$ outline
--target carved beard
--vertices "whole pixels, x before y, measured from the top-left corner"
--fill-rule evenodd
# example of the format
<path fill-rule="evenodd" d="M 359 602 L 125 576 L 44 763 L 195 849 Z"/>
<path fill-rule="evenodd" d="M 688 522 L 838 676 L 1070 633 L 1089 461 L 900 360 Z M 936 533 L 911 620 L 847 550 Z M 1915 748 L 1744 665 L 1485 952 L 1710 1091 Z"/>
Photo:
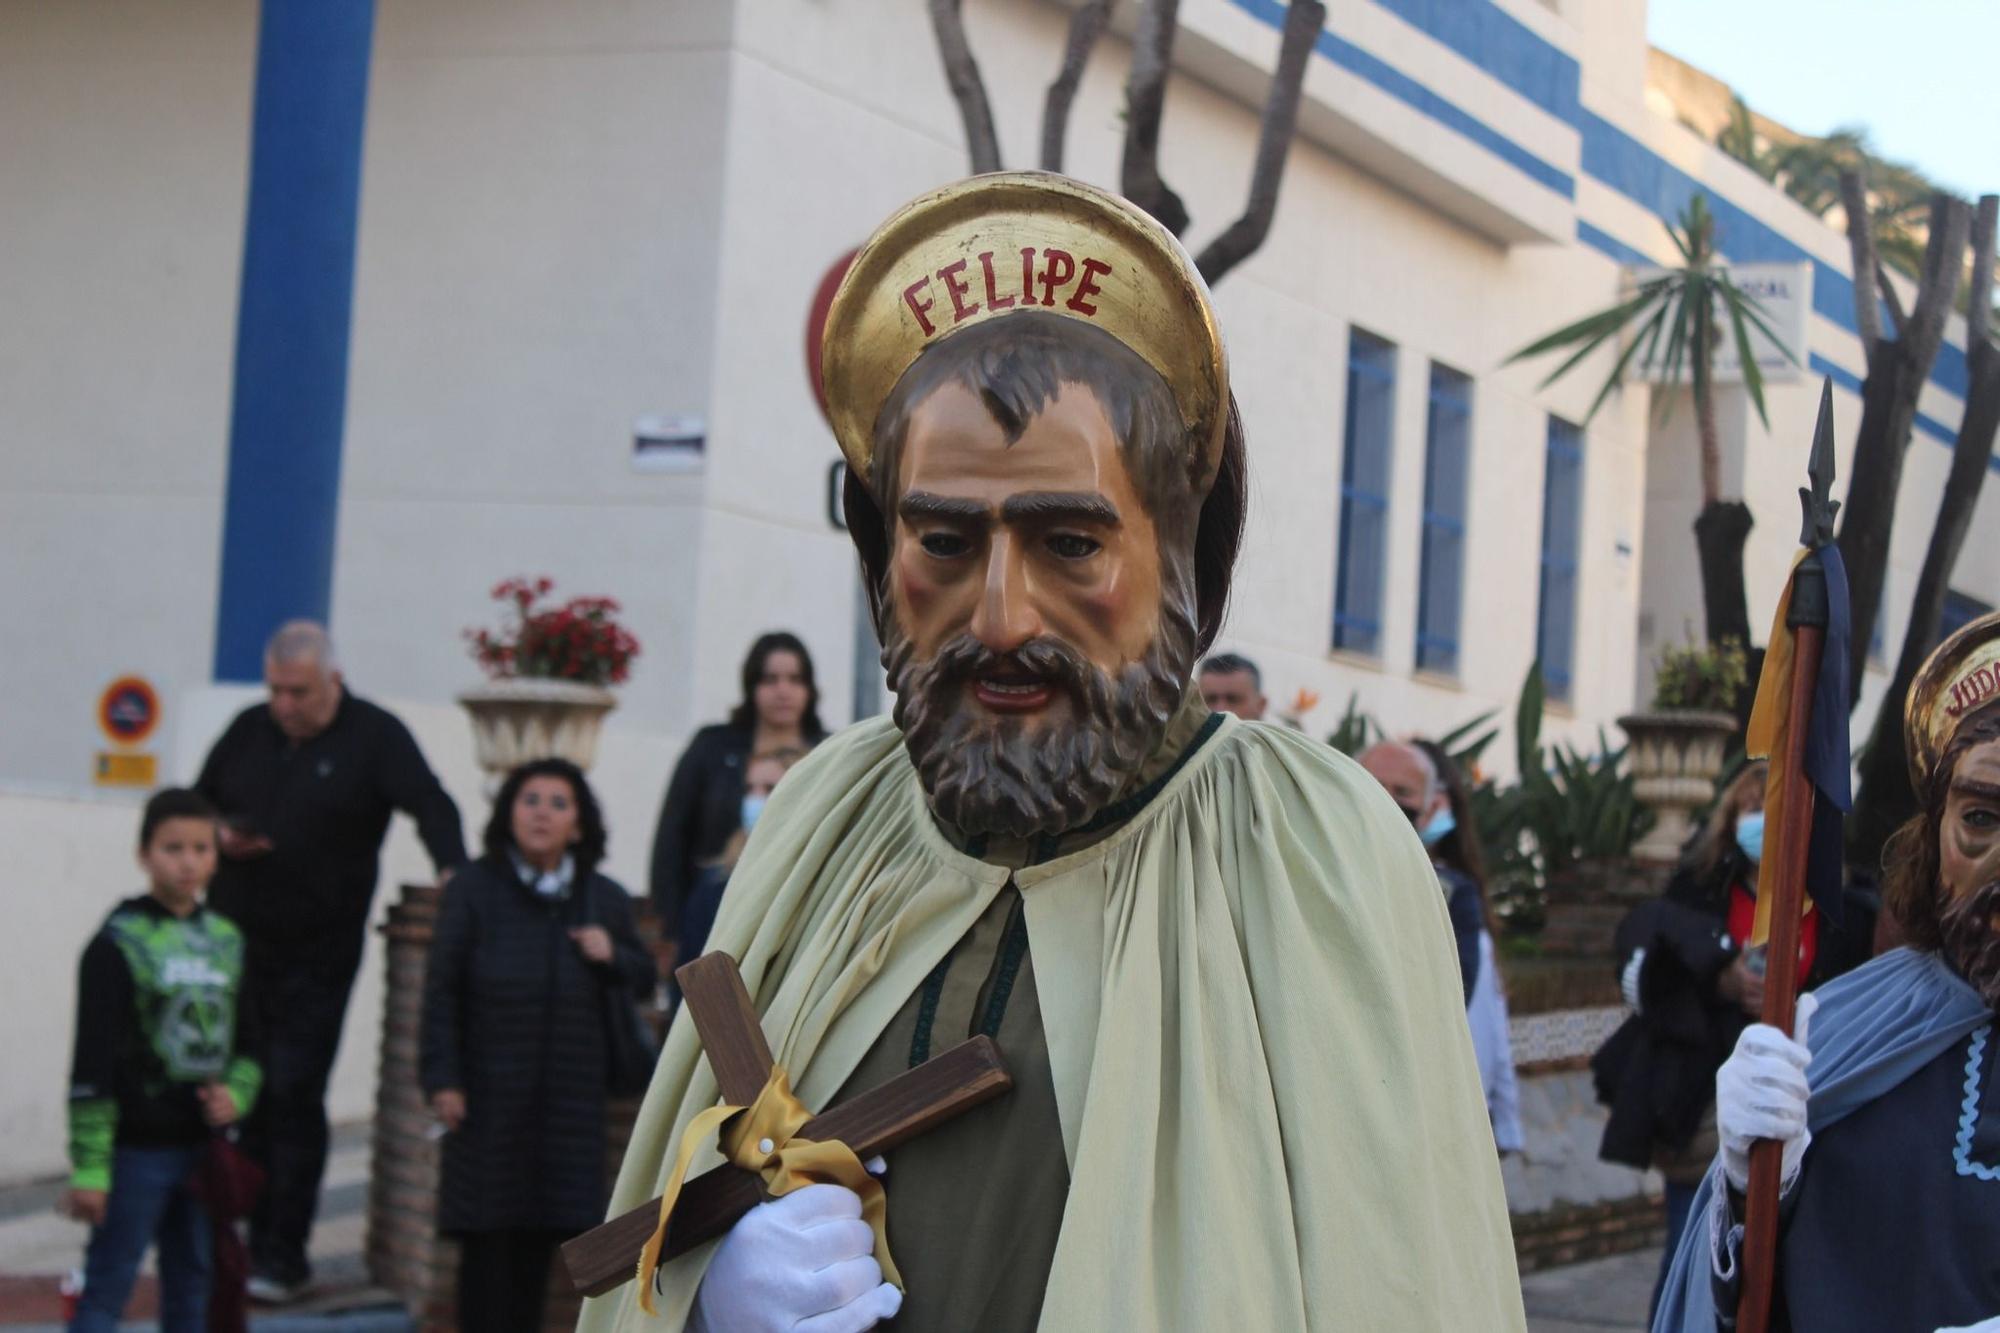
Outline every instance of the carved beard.
<path fill-rule="evenodd" d="M 1943 956 L 1981 996 L 1989 1008 L 2000 1008 L 2000 932 L 1993 928 L 1994 915 L 2000 914 L 2000 879 L 1985 885 L 1945 908 L 1939 918 Z"/>
<path fill-rule="evenodd" d="M 894 716 L 936 816 L 963 833 L 1021 838 L 1059 833 L 1082 826 L 1120 794 L 1157 746 L 1182 697 L 1195 655 L 1196 630 L 1182 598 L 1170 592 L 1163 600 L 1161 629 L 1141 659 L 1113 676 L 1097 667 L 1068 643 L 1048 636 L 1031 640 L 1010 654 L 995 654 L 968 634 L 952 639 L 929 661 L 917 662 L 910 642 L 890 614 L 883 659 L 896 700 Z M 1042 677 L 1071 697 L 1076 721 L 1062 728 L 1031 735 L 1021 718 L 985 714 L 968 697 L 968 685 L 984 675 L 1019 671 Z"/>

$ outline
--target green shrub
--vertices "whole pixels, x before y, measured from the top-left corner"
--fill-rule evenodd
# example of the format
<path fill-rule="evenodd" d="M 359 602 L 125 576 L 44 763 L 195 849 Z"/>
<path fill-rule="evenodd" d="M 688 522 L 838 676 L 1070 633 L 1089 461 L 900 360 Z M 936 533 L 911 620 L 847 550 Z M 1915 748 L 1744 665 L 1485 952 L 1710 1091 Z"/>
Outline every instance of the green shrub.
<path fill-rule="evenodd" d="M 1697 642 L 1690 637 L 1685 645 L 1666 647 L 1656 660 L 1656 680 L 1652 707 L 1662 710 L 1690 710 L 1734 713 L 1747 678 L 1748 658 L 1744 646 L 1732 637 L 1714 645 Z"/>

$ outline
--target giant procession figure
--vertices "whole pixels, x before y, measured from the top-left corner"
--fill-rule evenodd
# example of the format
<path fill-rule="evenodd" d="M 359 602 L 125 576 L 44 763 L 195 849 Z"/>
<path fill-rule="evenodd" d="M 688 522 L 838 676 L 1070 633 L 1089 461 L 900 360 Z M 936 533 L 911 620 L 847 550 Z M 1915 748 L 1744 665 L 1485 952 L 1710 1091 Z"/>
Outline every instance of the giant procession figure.
<path fill-rule="evenodd" d="M 920 197 L 884 222 L 847 273 L 827 321 L 822 382 L 849 476 L 844 502 L 896 698 L 893 717 L 860 722 L 819 746 L 775 792 L 737 868 L 708 943 L 735 958 L 775 1058 L 805 1105 L 843 1103 L 979 1032 L 999 1043 L 1014 1089 L 886 1154 L 886 1232 L 870 1225 L 853 1190 L 817 1183 L 755 1206 L 724 1235 L 587 1304 L 581 1329 L 863 1329 L 886 1317 L 903 1330 L 1520 1330 L 1524 1324 L 1505 1202 L 1470 1042 L 1443 894 L 1410 823 L 1363 769 L 1293 731 L 1210 712 L 1190 678 L 1220 625 L 1245 519 L 1245 447 L 1207 289 L 1175 238 L 1126 201 L 1058 175 L 979 176 Z M 671 1029 L 616 1189 L 614 1214 L 669 1185 L 689 1123 L 718 1103 L 718 1081 L 688 1021 Z"/>
<path fill-rule="evenodd" d="M 1930 1333 L 1966 1329 L 2000 1333 L 2000 1045 L 1992 1030 L 2000 993 L 2000 614 L 1964 626 L 1940 645 L 1917 674 L 1905 703 L 1907 760 L 1922 807 L 1885 850 L 1886 900 L 1909 942 L 1801 998 L 1794 1037 L 1761 1023 L 1747 1027 L 1717 1077 L 1718 1158 L 1697 1198 L 1653 1325 L 1656 1333 L 1706 1333 L 1735 1327 L 1744 1270 L 1745 1195 L 1751 1143 L 1764 1138 L 1783 1144 L 1770 1330 Z"/>

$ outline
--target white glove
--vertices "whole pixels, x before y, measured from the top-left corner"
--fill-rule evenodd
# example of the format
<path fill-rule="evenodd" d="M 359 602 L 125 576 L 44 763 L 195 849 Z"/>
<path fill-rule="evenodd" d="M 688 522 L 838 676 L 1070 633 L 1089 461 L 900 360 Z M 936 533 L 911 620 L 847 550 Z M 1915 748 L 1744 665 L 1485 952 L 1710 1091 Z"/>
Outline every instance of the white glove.
<path fill-rule="evenodd" d="M 732 1228 L 716 1252 L 696 1295 L 693 1327 L 712 1333 L 860 1333 L 899 1311 L 903 1294 L 885 1281 L 873 1253 L 874 1233 L 863 1217 L 858 1194 L 840 1185 L 814 1184 L 750 1209 Z"/>
<path fill-rule="evenodd" d="M 1995 1316 L 1972 1325 L 1938 1329 L 1935 1333 L 2000 1333 L 2000 1316 Z"/>
<path fill-rule="evenodd" d="M 1808 994 L 1798 1000 L 1795 1024 L 1796 1038 L 1789 1038 L 1772 1026 L 1756 1023 L 1744 1029 L 1730 1058 L 1718 1069 L 1716 1113 L 1725 1175 L 1737 1192 L 1748 1191 L 1750 1148 L 1758 1138 L 1782 1141 L 1781 1194 L 1790 1191 L 1811 1136 L 1807 1127 L 1807 1106 L 1810 1088 L 1805 1072 L 1811 1057 L 1805 1042 L 1810 1018 L 1817 1008 L 1817 997 Z"/>

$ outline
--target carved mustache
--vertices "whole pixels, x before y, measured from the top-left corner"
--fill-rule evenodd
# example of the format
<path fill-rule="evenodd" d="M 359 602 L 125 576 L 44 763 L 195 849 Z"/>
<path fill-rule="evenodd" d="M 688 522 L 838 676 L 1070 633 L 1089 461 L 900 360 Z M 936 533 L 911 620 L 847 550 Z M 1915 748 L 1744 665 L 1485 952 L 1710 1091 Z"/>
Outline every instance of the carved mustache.
<path fill-rule="evenodd" d="M 1108 683 L 1100 670 L 1069 643 L 1046 636 L 1030 640 L 1008 653 L 996 653 L 970 634 L 961 634 L 941 648 L 924 670 L 931 688 L 986 678 L 1002 678 L 1023 675 L 1045 680 L 1068 690 L 1080 703 Z"/>

